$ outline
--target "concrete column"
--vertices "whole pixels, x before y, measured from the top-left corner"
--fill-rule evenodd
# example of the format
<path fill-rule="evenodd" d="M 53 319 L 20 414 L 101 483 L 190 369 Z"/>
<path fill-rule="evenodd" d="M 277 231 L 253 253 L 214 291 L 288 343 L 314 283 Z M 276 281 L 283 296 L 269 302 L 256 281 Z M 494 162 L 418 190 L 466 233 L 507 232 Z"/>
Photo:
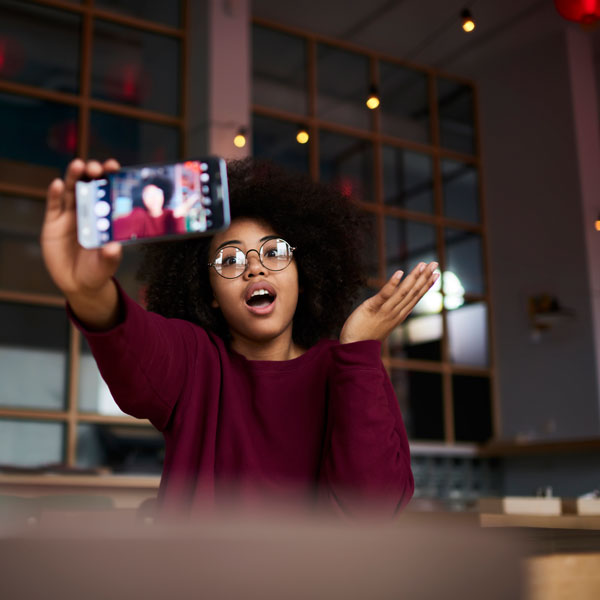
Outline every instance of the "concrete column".
<path fill-rule="evenodd" d="M 189 0 L 188 26 L 190 33 L 189 59 L 187 72 L 188 84 L 188 130 L 186 155 L 191 157 L 206 154 L 213 154 L 229 158 L 243 158 L 251 153 L 250 109 L 251 105 L 251 47 L 250 0 Z M 246 147 L 240 149 L 234 146 L 233 140 L 237 131 L 242 126 L 248 130 Z"/>
<path fill-rule="evenodd" d="M 585 243 L 591 307 L 595 357 L 597 388 L 600 391 L 600 232 L 595 230 L 594 223 L 600 213 L 600 131 L 598 115 L 599 105 L 591 34 L 570 27 L 567 33 L 567 55 L 569 70 L 576 149 L 579 172 L 583 225 L 582 229 Z M 596 397 L 600 411 L 600 393 Z"/>

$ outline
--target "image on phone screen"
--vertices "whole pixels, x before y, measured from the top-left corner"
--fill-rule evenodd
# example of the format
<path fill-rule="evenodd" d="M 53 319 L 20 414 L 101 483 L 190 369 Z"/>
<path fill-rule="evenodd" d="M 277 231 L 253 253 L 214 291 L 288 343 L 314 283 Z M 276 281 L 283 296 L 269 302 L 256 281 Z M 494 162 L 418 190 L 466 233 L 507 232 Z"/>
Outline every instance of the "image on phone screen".
<path fill-rule="evenodd" d="M 225 172 L 223 160 L 213 158 L 165 165 L 125 168 L 97 180 L 77 183 L 78 218 L 80 243 L 86 247 L 96 247 L 114 240 L 124 242 L 150 238 L 162 238 L 185 234 L 202 234 L 226 226 L 228 221 Z"/>

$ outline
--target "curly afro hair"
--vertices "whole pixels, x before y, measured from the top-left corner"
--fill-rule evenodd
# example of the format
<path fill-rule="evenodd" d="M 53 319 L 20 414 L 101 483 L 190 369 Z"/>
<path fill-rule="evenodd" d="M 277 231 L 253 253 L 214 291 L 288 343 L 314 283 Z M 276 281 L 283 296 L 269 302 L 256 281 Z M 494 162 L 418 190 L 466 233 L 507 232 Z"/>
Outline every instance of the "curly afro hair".
<path fill-rule="evenodd" d="M 146 187 L 151 185 L 159 188 L 163 192 L 164 200 L 164 205 L 167 206 L 173 193 L 173 184 L 171 180 L 166 177 L 159 175 L 155 175 L 145 178 L 136 186 L 132 190 L 133 207 L 140 207 L 146 209 L 143 200 L 143 192 Z"/>
<path fill-rule="evenodd" d="M 365 280 L 363 260 L 363 238 L 369 225 L 356 206 L 332 186 L 313 182 L 308 176 L 293 174 L 268 162 L 247 159 L 228 162 L 228 179 L 230 198 L 231 218 L 251 218 L 266 224 L 297 249 L 294 253 L 299 275 L 300 294 L 293 322 L 293 341 L 302 347 L 309 348 L 321 339 L 337 336 Z M 185 319 L 215 333 L 227 341 L 230 337 L 228 326 L 219 309 L 211 307 L 213 295 L 209 279 L 209 237 L 197 237 L 180 241 L 146 245 L 138 277 L 147 284 L 146 297 L 148 309 L 166 317 Z"/>

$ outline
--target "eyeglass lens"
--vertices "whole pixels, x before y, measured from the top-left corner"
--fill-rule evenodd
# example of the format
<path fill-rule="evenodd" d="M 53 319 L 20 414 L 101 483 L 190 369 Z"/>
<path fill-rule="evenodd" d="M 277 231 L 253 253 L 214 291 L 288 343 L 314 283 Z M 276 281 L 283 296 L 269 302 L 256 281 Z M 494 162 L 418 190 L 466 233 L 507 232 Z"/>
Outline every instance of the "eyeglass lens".
<path fill-rule="evenodd" d="M 274 271 L 281 270 L 288 266 L 292 258 L 292 251 L 290 245 L 284 240 L 278 238 L 268 240 L 259 248 L 259 259 L 263 266 L 268 269 Z M 234 278 L 239 276 L 245 271 L 247 263 L 247 254 L 237 247 L 227 246 L 219 251 L 213 263 L 218 273 L 227 278 Z"/>

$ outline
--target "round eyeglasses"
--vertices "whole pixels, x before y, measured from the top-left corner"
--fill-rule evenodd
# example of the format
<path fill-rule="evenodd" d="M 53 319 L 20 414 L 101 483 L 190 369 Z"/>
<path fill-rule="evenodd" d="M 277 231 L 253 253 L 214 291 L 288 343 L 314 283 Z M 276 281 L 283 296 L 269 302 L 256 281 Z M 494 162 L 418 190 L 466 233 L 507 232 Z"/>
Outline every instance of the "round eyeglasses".
<path fill-rule="evenodd" d="M 226 246 L 218 250 L 214 259 L 208 266 L 213 267 L 220 276 L 230 279 L 236 278 L 242 275 L 245 271 L 248 265 L 248 254 L 251 252 L 256 252 L 262 265 L 267 269 L 271 271 L 280 271 L 286 268 L 291 262 L 296 248 L 291 246 L 284 240 L 280 238 L 272 238 L 267 240 L 260 246 L 259 250 L 251 249 L 246 252 L 234 246 Z"/>

